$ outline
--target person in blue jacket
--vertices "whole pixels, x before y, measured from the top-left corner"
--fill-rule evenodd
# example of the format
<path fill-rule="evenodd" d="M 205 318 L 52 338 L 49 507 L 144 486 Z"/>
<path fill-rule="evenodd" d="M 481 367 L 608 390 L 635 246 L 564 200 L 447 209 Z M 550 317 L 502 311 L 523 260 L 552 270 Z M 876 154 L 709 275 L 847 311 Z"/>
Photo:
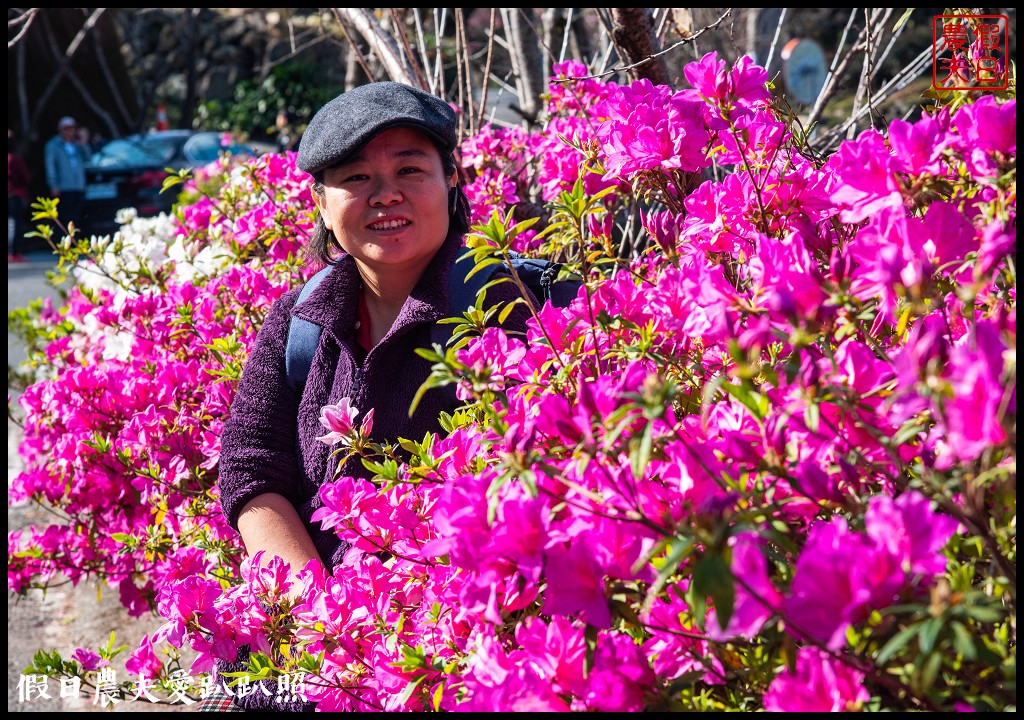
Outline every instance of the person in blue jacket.
<path fill-rule="evenodd" d="M 333 267 L 306 299 L 296 305 L 299 287 L 283 295 L 269 311 L 248 357 L 223 431 L 218 483 L 224 516 L 238 530 L 249 556 L 261 551 L 286 560 L 295 574 L 313 559 L 335 574 L 343 572 L 347 544 L 309 519 L 321 503 L 317 490 L 335 477 L 330 447 L 315 439 L 326 431 L 319 421 L 321 408 L 347 397 L 358 410 L 360 420 L 373 409 L 372 441 L 393 443 L 399 438 L 422 439 L 427 432 L 440 432 L 439 414 L 459 406 L 452 386 L 427 391 L 410 417 L 411 402 L 431 371 L 431 363 L 414 351 L 431 346 L 431 331 L 438 320 L 463 312 L 449 307 L 448 277 L 463 251 L 469 216 L 468 202 L 458 183 L 454 153 L 457 140 L 456 115 L 450 106 L 438 97 L 397 82 L 375 82 L 345 92 L 318 110 L 301 139 L 296 160 L 300 169 L 312 175 L 312 195 L 319 212 L 308 248 L 317 263 Z M 292 387 L 285 373 L 285 347 L 293 314 L 322 328 L 304 387 Z M 283 703 L 261 691 L 233 701 L 247 709 L 302 711 L 312 709 L 310 703 Z M 487 303 L 510 302 L 519 296 L 514 284 L 505 282 L 488 290 Z M 520 304 L 501 325 L 508 331 L 524 332 L 530 311 Z M 341 471 L 348 476 L 369 477 L 358 458 L 351 458 Z M 236 664 L 221 666 L 221 671 L 244 669 L 244 651 Z"/>
<path fill-rule="evenodd" d="M 44 151 L 45 174 L 51 197 L 59 198 L 58 211 L 58 219 L 66 227 L 73 222 L 76 226 L 80 225 L 85 198 L 86 180 L 85 167 L 92 154 L 89 148 L 78 141 L 77 133 L 78 127 L 74 117 L 64 116 L 58 122 L 58 133 L 46 143 Z"/>

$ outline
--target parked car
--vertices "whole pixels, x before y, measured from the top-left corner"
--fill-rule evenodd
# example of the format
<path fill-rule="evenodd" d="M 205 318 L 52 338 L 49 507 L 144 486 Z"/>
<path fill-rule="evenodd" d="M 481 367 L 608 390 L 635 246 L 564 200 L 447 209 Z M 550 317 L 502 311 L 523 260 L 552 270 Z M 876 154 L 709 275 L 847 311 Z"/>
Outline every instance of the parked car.
<path fill-rule="evenodd" d="M 110 141 L 95 153 L 87 165 L 85 199 L 82 222 L 83 230 L 90 235 L 112 234 L 120 228 L 114 218 L 120 209 L 131 207 L 136 209 L 140 217 L 151 217 L 170 210 L 177 200 L 182 187 L 176 186 L 161 193 L 163 182 L 168 176 L 167 168 L 178 170 L 185 167 L 199 168 L 216 160 L 223 151 L 233 155 L 256 156 L 274 148 L 270 145 L 233 143 L 226 146 L 222 144 L 224 133 L 211 131 L 166 130 L 128 136 Z"/>

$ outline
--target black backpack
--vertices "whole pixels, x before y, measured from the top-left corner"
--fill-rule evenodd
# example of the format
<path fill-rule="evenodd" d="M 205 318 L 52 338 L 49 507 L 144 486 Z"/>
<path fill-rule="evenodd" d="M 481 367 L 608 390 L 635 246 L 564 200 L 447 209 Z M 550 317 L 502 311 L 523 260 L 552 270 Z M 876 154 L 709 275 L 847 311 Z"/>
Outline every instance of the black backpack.
<path fill-rule="evenodd" d="M 566 307 L 574 299 L 583 283 L 578 276 L 558 278 L 563 264 L 548 260 L 526 257 L 510 251 L 507 266 L 514 268 L 519 277 L 541 303 L 550 300 L 555 307 Z M 322 329 L 320 326 L 293 316 L 290 321 L 285 357 L 286 377 L 290 386 L 299 393 L 308 375 Z M 452 312 L 456 317 L 475 304 L 478 292 L 490 281 L 495 270 L 502 266 L 501 262 L 493 263 L 469 276 L 476 263 L 475 257 L 468 254 L 456 262 L 450 274 L 449 285 Z M 302 303 L 333 267 L 328 265 L 306 281 L 295 303 Z M 432 342 L 444 347 L 451 335 L 453 325 L 445 323 L 435 324 L 432 333 Z"/>

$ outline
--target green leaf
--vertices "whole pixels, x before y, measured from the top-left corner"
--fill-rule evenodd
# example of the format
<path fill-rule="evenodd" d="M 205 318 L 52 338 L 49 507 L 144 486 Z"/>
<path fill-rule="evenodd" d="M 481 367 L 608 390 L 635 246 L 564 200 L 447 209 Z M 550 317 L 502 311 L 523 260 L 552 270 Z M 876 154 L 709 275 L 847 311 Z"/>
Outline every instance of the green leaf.
<path fill-rule="evenodd" d="M 404 706 L 418 686 L 423 682 L 427 675 L 421 675 L 421 676 L 410 682 L 403 690 L 398 699 L 399 706 Z"/>
<path fill-rule="evenodd" d="M 912 439 L 917 437 L 924 429 L 923 423 L 917 418 L 912 418 L 903 424 L 892 439 L 892 446 L 900 446 Z"/>
<path fill-rule="evenodd" d="M 980 623 L 986 624 L 998 622 L 1003 619 L 1003 614 L 1000 610 L 996 608 L 978 605 L 975 605 L 964 608 L 964 613 L 968 616 Z"/>
<path fill-rule="evenodd" d="M 653 604 L 654 600 L 665 586 L 668 580 L 675 572 L 678 566 L 690 553 L 693 547 L 693 540 L 689 538 L 673 538 L 671 552 L 662 565 L 657 578 L 649 590 L 644 605 L 644 611 L 648 612 Z"/>
<path fill-rule="evenodd" d="M 933 651 L 936 641 L 943 626 L 941 618 L 931 618 L 921 624 L 918 641 L 921 652 L 925 654 L 929 654 Z"/>
<path fill-rule="evenodd" d="M 912 625 L 900 631 L 887 642 L 879 652 L 875 659 L 875 663 L 878 667 L 883 665 L 898 652 L 906 647 L 919 631 L 918 625 Z"/>
<path fill-rule="evenodd" d="M 904 12 L 894 25 L 891 32 L 894 34 L 903 26 L 913 13 L 914 8 L 907 8 Z"/>
<path fill-rule="evenodd" d="M 325 651 L 321 651 L 317 656 L 314 656 L 307 651 L 303 650 L 297 662 L 297 668 L 311 674 L 319 674 L 321 670 L 321 666 L 325 655 Z"/>
<path fill-rule="evenodd" d="M 631 463 L 631 467 L 634 477 L 639 481 L 643 479 L 644 473 L 650 459 L 653 440 L 652 436 L 654 423 L 648 422 L 645 426 L 639 447 L 636 452 L 632 454 Z"/>
<path fill-rule="evenodd" d="M 745 406 L 757 420 L 763 421 L 765 417 L 768 405 L 767 399 L 763 394 L 756 391 L 748 384 L 737 385 L 726 382 L 721 383 L 721 389 L 732 396 Z"/>
<path fill-rule="evenodd" d="M 953 640 L 954 646 L 959 654 L 963 656 L 966 660 L 973 661 L 977 659 L 978 655 L 974 637 L 960 621 L 953 621 L 949 624 L 953 632 Z"/>
<path fill-rule="evenodd" d="M 518 305 L 526 302 L 520 297 L 511 302 L 505 304 L 499 315 L 499 323 L 504 324 L 508 317 Z"/>
<path fill-rule="evenodd" d="M 694 594 L 702 599 L 708 597 L 712 599 L 715 608 L 717 621 L 720 627 L 725 627 L 731 618 L 735 601 L 735 582 L 729 565 L 721 553 L 711 553 L 703 555 L 696 563 L 693 574 L 693 588 Z M 699 625 L 703 626 L 703 617 L 699 620 Z"/>
<path fill-rule="evenodd" d="M 920 693 L 927 693 L 933 686 L 937 677 L 943 661 L 942 653 L 932 653 L 926 659 L 923 665 L 919 670 L 912 678 L 912 686 Z"/>
<path fill-rule="evenodd" d="M 820 425 L 820 408 L 817 402 L 812 401 L 807 404 L 804 411 L 804 418 L 808 429 L 813 433 L 817 433 Z"/>

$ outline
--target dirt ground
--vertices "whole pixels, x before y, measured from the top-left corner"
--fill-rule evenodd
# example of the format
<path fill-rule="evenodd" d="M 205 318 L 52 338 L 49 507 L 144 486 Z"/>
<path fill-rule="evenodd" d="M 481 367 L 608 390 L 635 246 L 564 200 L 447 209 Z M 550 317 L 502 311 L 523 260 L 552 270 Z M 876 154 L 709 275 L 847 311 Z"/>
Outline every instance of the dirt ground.
<path fill-rule="evenodd" d="M 62 697 L 60 681 L 35 677 L 36 684 L 29 685 L 24 673 L 38 650 L 57 650 L 66 658 L 78 647 L 95 648 L 105 645 L 114 631 L 117 645 L 129 646 L 114 662 L 115 681 L 134 679 L 123 667 L 123 662 L 145 634 L 154 632 L 162 622 L 157 617 L 131 618 L 119 603 L 116 591 L 105 587 L 98 594 L 96 584 L 75 586 L 68 583 L 44 592 L 36 590 L 22 599 L 9 592 L 8 607 L 8 712 L 176 712 L 193 709 L 180 704 L 155 704 L 146 700 L 122 701 L 112 706 L 90 689 L 83 687 L 76 697 L 69 686 Z M 8 265 L 8 309 L 24 307 L 33 299 L 43 296 L 56 297 L 56 292 L 46 284 L 46 273 L 54 264 L 53 258 L 44 253 L 30 258 L 30 262 Z M 52 516 L 39 506 L 30 505 L 12 506 L 8 505 L 8 532 L 34 525 L 41 527 L 52 523 Z M 8 419 L 8 484 L 23 468 L 17 450 L 21 436 L 20 427 Z M 8 363 L 16 365 L 24 360 L 25 352 L 18 339 L 8 333 Z M 9 387 L 9 398 L 16 404 L 18 393 Z"/>
<path fill-rule="evenodd" d="M 117 682 L 132 677 L 123 667 L 123 661 L 145 634 L 154 632 L 161 623 L 159 618 L 131 618 L 120 604 L 115 591 L 105 587 L 98 593 L 96 584 L 80 583 L 77 588 L 68 583 L 45 592 L 34 590 L 24 599 L 9 593 L 8 608 L 8 712 L 175 712 L 191 710 L 180 704 L 156 704 L 144 699 L 119 702 L 112 706 L 92 689 L 82 687 L 77 698 L 68 687 L 63 698 L 61 683 L 53 678 L 29 687 L 24 671 L 38 650 L 58 650 L 65 659 L 78 647 L 95 648 L 105 645 L 114 631 L 116 646 L 129 645 L 114 663 Z M 36 505 L 8 506 L 8 530 L 12 531 L 33 525 L 42 526 L 51 523 L 48 513 Z M 8 481 L 20 470 L 20 460 L 17 455 L 18 428 L 9 419 L 8 448 Z"/>

